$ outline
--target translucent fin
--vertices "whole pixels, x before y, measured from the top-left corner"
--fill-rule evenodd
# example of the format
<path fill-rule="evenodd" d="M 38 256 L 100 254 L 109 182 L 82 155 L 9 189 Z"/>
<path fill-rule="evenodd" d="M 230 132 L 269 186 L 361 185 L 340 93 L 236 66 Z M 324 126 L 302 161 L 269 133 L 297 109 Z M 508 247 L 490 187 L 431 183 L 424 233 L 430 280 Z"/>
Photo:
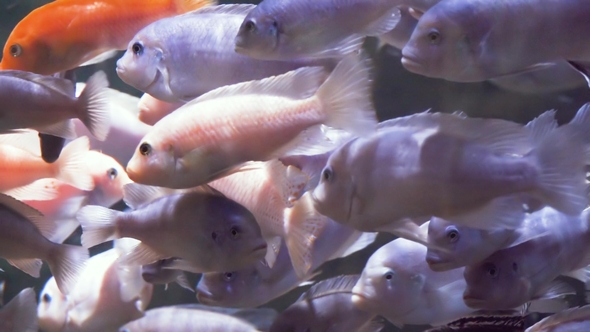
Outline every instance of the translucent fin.
<path fill-rule="evenodd" d="M 105 61 L 116 56 L 118 52 L 118 50 L 112 50 L 100 54 L 85 62 L 79 65 L 79 67 L 92 65 L 100 63 Z"/>
<path fill-rule="evenodd" d="M 75 87 L 73 82 L 67 79 L 60 78 L 46 75 L 41 75 L 26 71 L 14 70 L 0 70 L 0 76 L 8 76 L 15 77 L 31 82 L 38 84 L 54 92 L 65 96 L 72 97 L 74 96 Z"/>
<path fill-rule="evenodd" d="M 245 17 L 252 9 L 257 6 L 253 4 L 219 4 L 221 5 L 211 6 L 205 7 L 198 10 L 190 13 L 190 15 L 207 14 L 222 14 L 241 15 Z"/>
<path fill-rule="evenodd" d="M 37 309 L 36 295 L 33 288 L 27 288 L 23 290 L 6 305 L 0 310 L 13 321 L 12 328 L 8 331 L 21 332 L 38 332 Z"/>
<path fill-rule="evenodd" d="M 297 300 L 299 301 L 304 300 L 310 300 L 325 296 L 332 294 L 341 293 L 350 293 L 358 281 L 360 276 L 361 275 L 344 275 L 320 281 L 314 285 Z"/>
<path fill-rule="evenodd" d="M 275 263 L 281 247 L 282 239 L 279 235 L 270 239 L 266 239 L 267 243 L 267 252 L 265 256 L 265 261 L 268 267 L 272 268 L 273 267 Z"/>
<path fill-rule="evenodd" d="M 108 82 L 106 74 L 102 71 L 98 71 L 89 78 L 84 89 L 78 99 L 78 116 L 94 137 L 100 141 L 104 141 L 109 133 L 111 117 L 107 100 Z"/>
<path fill-rule="evenodd" d="M 347 249 L 340 257 L 345 257 L 350 255 L 365 248 L 374 242 L 376 238 L 378 233 L 363 232 L 355 242 L 349 247 Z"/>
<path fill-rule="evenodd" d="M 336 67 L 332 73 L 324 83 L 318 90 L 316 94 L 322 105 L 326 119 L 323 124 L 332 127 L 345 130 L 358 135 L 367 135 L 376 130 L 377 120 L 375 111 L 372 104 L 371 98 L 369 72 L 369 67 L 366 61 L 361 61 L 358 54 L 351 54 L 343 59 Z"/>
<path fill-rule="evenodd" d="M 12 259 L 7 259 L 8 263 L 33 277 L 38 278 L 40 275 L 40 270 L 42 266 L 43 262 L 39 259 L 20 259 L 16 260 Z"/>
<path fill-rule="evenodd" d="M 59 193 L 57 186 L 57 180 L 49 178 L 38 180 L 30 184 L 20 187 L 14 188 L 4 192 L 6 194 L 15 198 L 19 200 L 26 200 L 43 201 L 56 199 Z"/>
<path fill-rule="evenodd" d="M 119 279 L 120 283 L 119 291 L 123 302 L 129 302 L 134 299 L 138 298 L 141 291 L 145 285 L 145 281 L 143 279 L 141 275 L 141 266 L 128 266 L 118 265 L 116 272 Z"/>
<path fill-rule="evenodd" d="M 261 80 L 244 82 L 215 89 L 185 104 L 179 111 L 203 101 L 238 95 L 247 95 L 251 94 L 258 95 L 264 94 L 269 95 L 280 96 L 295 99 L 304 99 L 313 95 L 318 89 L 322 83 L 326 74 L 323 67 L 303 67 L 281 75 L 269 77 Z"/>
<path fill-rule="evenodd" d="M 520 227 L 525 217 L 525 211 L 519 195 L 505 196 L 499 197 L 490 201 L 485 205 L 479 208 L 457 215 L 448 217 L 457 223 L 469 227 L 486 230 L 516 229 Z"/>
<path fill-rule="evenodd" d="M 64 138 L 67 139 L 73 139 L 77 138 L 77 133 L 76 135 L 74 123 L 69 119 L 64 121 L 58 122 L 54 124 L 44 126 L 35 128 L 37 130 L 42 133 Z"/>
<path fill-rule="evenodd" d="M 555 117 L 556 110 L 550 110 L 543 113 L 528 123 L 525 127 L 529 130 L 530 134 L 530 139 L 533 144 L 547 136 L 547 135 L 558 127 L 558 124 Z"/>
<path fill-rule="evenodd" d="M 188 12 L 199 9 L 206 6 L 213 6 L 217 4 L 217 1 L 213 0 L 174 0 L 175 4 L 176 2 L 176 7 L 179 14 Z"/>
<path fill-rule="evenodd" d="M 316 212 L 313 206 L 313 201 L 308 193 L 298 201 L 293 208 L 285 209 L 284 213 L 285 229 L 285 240 L 294 269 L 299 279 L 303 279 L 310 269 L 313 263 L 312 253 L 317 239 L 328 222 L 328 218 Z"/>
<path fill-rule="evenodd" d="M 189 281 L 184 272 L 182 272 L 177 276 L 176 280 L 175 280 L 178 285 L 185 289 L 195 292 L 195 289 L 191 286 Z"/>
<path fill-rule="evenodd" d="M 526 332 L 533 332 L 552 331 L 559 330 L 559 326 L 565 324 L 569 322 L 580 321 L 588 321 L 590 318 L 590 305 L 586 305 L 581 307 L 573 308 L 568 309 L 543 319 L 527 329 Z"/>
<path fill-rule="evenodd" d="M 49 267 L 56 281 L 58 288 L 64 295 L 68 295 L 75 286 L 80 275 L 86 266 L 86 262 L 89 257 L 89 253 L 87 249 L 79 246 L 65 245 L 57 245 L 48 259 Z"/>
<path fill-rule="evenodd" d="M 286 166 L 278 160 L 273 160 L 268 162 L 266 166 L 268 171 L 269 176 L 276 188 L 280 194 L 285 206 L 289 207 L 293 207 L 294 203 L 302 196 L 308 180 L 308 175 L 295 167 L 291 166 Z"/>
<path fill-rule="evenodd" d="M 159 260 L 165 259 L 167 257 L 163 255 L 156 252 L 144 243 L 140 243 L 128 252 L 119 258 L 119 264 L 122 266 L 130 265 L 133 266 L 138 265 L 138 266 L 150 264 Z"/>
<path fill-rule="evenodd" d="M 193 265 L 189 262 L 183 259 L 173 259 L 175 260 L 166 261 L 162 268 L 167 269 L 172 269 L 186 271 L 194 273 L 199 273 L 210 272 L 208 271 L 204 271 Z"/>
<path fill-rule="evenodd" d="M 365 34 L 353 34 L 331 45 L 327 45 L 318 51 L 313 53 L 305 54 L 306 57 L 313 58 L 341 58 L 351 54 L 360 50 L 365 39 Z"/>
<path fill-rule="evenodd" d="M 135 183 L 129 183 L 123 187 L 123 199 L 126 204 L 134 210 L 138 209 L 142 205 L 147 204 L 159 198 L 181 192 L 181 191 L 174 189 L 146 185 Z"/>
<path fill-rule="evenodd" d="M 76 218 L 80 223 L 82 230 L 81 242 L 84 247 L 89 248 L 105 242 L 118 238 L 116 231 L 116 218 L 121 212 L 100 206 L 85 206 L 76 214 Z"/>
<path fill-rule="evenodd" d="M 394 7 L 386 12 L 383 16 L 365 28 L 366 29 L 362 32 L 368 36 L 378 36 L 386 33 L 392 30 L 396 27 L 399 22 L 401 18 L 401 13 L 398 7 Z"/>
<path fill-rule="evenodd" d="M 56 170 L 56 178 L 73 186 L 82 190 L 91 191 L 94 187 L 94 181 L 88 171 L 86 161 L 86 154 L 89 150 L 89 138 L 85 136 L 76 139 L 65 146 L 59 159 L 53 164 Z"/>
<path fill-rule="evenodd" d="M 560 280 L 554 280 L 548 284 L 544 287 L 543 287 L 533 296 L 532 300 L 546 299 L 550 299 L 570 294 L 576 294 L 576 290 L 572 286 L 565 282 Z"/>
<path fill-rule="evenodd" d="M 38 132 L 31 130 L 22 130 L 17 133 L 9 134 L 4 134 L 0 135 L 0 144 L 5 144 L 13 146 L 27 151 L 31 153 L 36 156 L 40 156 L 41 155 Z"/>

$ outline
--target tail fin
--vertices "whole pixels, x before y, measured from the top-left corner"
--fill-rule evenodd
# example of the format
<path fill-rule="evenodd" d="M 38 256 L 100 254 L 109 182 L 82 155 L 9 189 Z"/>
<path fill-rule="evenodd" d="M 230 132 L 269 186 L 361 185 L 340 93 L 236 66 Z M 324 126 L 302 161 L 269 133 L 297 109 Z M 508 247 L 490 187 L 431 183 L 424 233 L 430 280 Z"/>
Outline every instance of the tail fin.
<path fill-rule="evenodd" d="M 56 245 L 55 248 L 47 261 L 50 269 L 55 278 L 58 287 L 63 295 L 67 295 L 70 293 L 76 284 L 80 275 L 86 266 L 86 262 L 90 256 L 87 249 L 79 246 L 65 245 L 61 245 Z"/>
<path fill-rule="evenodd" d="M 7 313 L 6 317 L 10 320 L 12 320 L 12 329 L 9 328 L 10 331 L 29 332 L 38 332 L 37 313 L 37 305 L 35 292 L 33 288 L 27 288 L 23 290 L 4 307 L 2 309 L 3 312 Z"/>
<path fill-rule="evenodd" d="M 358 135 L 366 135 L 376 130 L 377 121 L 375 111 L 372 104 L 370 88 L 371 82 L 369 78 L 369 69 L 365 61 L 360 60 L 358 55 L 354 53 L 345 57 L 336 67 L 332 73 L 324 83 L 317 91 L 317 96 L 322 104 L 326 116 L 325 125 L 345 130 Z"/>
<path fill-rule="evenodd" d="M 77 139 L 69 143 L 64 149 L 58 161 L 53 164 L 57 171 L 56 178 L 82 190 L 89 191 L 94 189 L 94 181 L 88 171 L 86 162 L 85 160 L 86 154 L 89 150 L 89 138 L 85 136 Z"/>
<path fill-rule="evenodd" d="M 588 199 L 586 195 L 585 172 L 584 168 L 585 156 L 581 153 L 584 149 L 583 140 L 580 136 L 580 132 L 566 125 L 555 130 L 544 139 L 539 141 L 533 152 L 541 169 L 538 184 L 538 194 L 545 203 L 562 212 L 571 215 L 579 215 L 588 205 Z"/>
<path fill-rule="evenodd" d="M 107 101 L 107 92 L 108 82 L 106 74 L 102 71 L 99 71 L 91 76 L 88 80 L 84 89 L 78 99 L 78 101 L 80 108 L 79 118 L 97 140 L 104 141 L 109 133 L 110 125 L 110 114 Z"/>
<path fill-rule="evenodd" d="M 84 206 L 76 215 L 76 219 L 81 223 L 82 231 L 81 242 L 84 247 L 89 248 L 107 241 L 113 240 L 117 238 L 116 231 L 116 218 L 121 212 L 98 206 Z"/>
<path fill-rule="evenodd" d="M 296 273 L 300 279 L 304 279 L 309 272 L 313 265 L 313 250 L 315 245 L 315 241 L 319 236 L 328 221 L 327 217 L 321 215 L 314 209 L 310 194 L 306 194 L 290 209 L 285 209 L 285 240 L 292 263 Z"/>
<path fill-rule="evenodd" d="M 199 9 L 208 6 L 216 5 L 218 1 L 212 0 L 175 0 L 177 11 L 180 14 Z"/>

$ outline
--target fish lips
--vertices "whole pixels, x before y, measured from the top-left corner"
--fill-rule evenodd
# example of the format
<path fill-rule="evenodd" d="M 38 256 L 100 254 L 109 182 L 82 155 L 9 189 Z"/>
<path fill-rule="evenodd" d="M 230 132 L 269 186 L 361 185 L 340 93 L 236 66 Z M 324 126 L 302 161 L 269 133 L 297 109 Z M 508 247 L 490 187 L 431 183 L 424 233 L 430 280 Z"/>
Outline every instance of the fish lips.
<path fill-rule="evenodd" d="M 455 268 L 450 261 L 446 261 L 437 254 L 435 253 L 431 253 L 430 250 L 428 251 L 425 259 L 431 270 L 436 272 L 440 272 L 449 270 Z"/>
<path fill-rule="evenodd" d="M 196 297 L 199 303 L 201 303 L 207 305 L 215 305 L 218 303 L 219 299 L 218 299 L 210 292 L 206 290 L 197 288 L 196 293 Z"/>
<path fill-rule="evenodd" d="M 411 72 L 420 74 L 420 73 L 424 72 L 425 68 L 421 59 L 412 52 L 410 52 L 406 46 L 402 51 L 402 57 L 401 62 L 404 67 L 405 68 L 409 71 Z"/>
<path fill-rule="evenodd" d="M 471 308 L 480 309 L 485 309 L 487 301 L 478 298 L 473 296 L 466 292 L 463 296 L 463 300 L 466 305 Z"/>

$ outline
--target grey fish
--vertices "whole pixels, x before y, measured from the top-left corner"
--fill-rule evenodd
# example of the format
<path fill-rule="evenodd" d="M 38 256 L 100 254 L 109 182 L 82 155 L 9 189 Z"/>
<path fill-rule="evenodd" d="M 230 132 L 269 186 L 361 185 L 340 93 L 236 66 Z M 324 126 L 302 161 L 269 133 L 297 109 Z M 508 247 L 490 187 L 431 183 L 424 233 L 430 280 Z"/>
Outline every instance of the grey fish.
<path fill-rule="evenodd" d="M 89 78 L 87 87 L 77 99 L 74 95 L 75 87 L 71 80 L 13 70 L 0 71 L 0 100 L 2 104 L 0 115 L 3 120 L 0 124 L 0 132 L 9 132 L 16 129 L 31 128 L 44 133 L 66 138 L 75 138 L 72 122 L 68 119 L 79 118 L 95 137 L 100 140 L 104 140 L 109 131 L 108 110 L 105 100 L 105 89 L 109 85 L 105 72 L 99 71 Z"/>
<path fill-rule="evenodd" d="M 36 306 L 35 292 L 33 288 L 27 288 L 23 290 L 8 303 L 0 309 L 0 331 L 7 332 L 37 332 L 38 328 Z"/>
<path fill-rule="evenodd" d="M 143 242 L 130 251 L 122 260 L 128 264 L 145 265 L 162 259 L 179 257 L 166 267 L 174 269 L 184 269 L 196 273 L 235 270 L 264 258 L 267 248 L 255 218 L 247 209 L 231 200 L 221 196 L 193 192 L 182 194 L 174 194 L 151 200 L 149 195 L 150 187 L 131 184 L 126 186 L 124 193 L 124 200 L 137 210 L 129 212 L 121 212 L 98 206 L 87 206 L 81 209 L 76 216 L 83 228 L 82 244 L 88 248 L 115 238 L 132 237 Z"/>
<path fill-rule="evenodd" d="M 187 102 L 207 92 L 220 87 L 282 74 L 306 66 L 325 66 L 330 70 L 336 66 L 337 60 L 262 61 L 235 53 L 233 40 L 246 14 L 256 6 L 247 4 L 238 4 L 207 7 L 187 14 L 159 20 L 142 29 L 130 42 L 126 53 L 117 63 L 117 73 L 123 81 L 156 98 L 168 102 Z"/>
<path fill-rule="evenodd" d="M 39 271 L 42 263 L 40 259 L 47 262 L 52 273 L 55 277 L 58 287 L 64 294 L 68 294 L 75 285 L 89 255 L 87 249 L 77 246 L 58 244 L 48 240 L 54 231 L 53 225 L 44 221 L 41 213 L 25 204 L 7 195 L 0 194 L 0 237 L 0 257 L 7 259 L 10 264 L 35 277 L 39 277 Z"/>
<path fill-rule="evenodd" d="M 460 82 L 472 82 L 511 75 L 550 66 L 553 61 L 565 60 L 577 62 L 580 67 L 584 67 L 584 62 L 590 60 L 590 47 L 587 42 L 590 22 L 587 18 L 590 12 L 590 3 L 584 0 L 552 1 L 519 0 L 521 1 L 451 0 L 440 2 L 424 13 L 410 39 L 402 52 L 403 56 L 402 63 L 407 69 L 418 74 Z M 543 43 L 537 40 L 541 32 Z M 530 19 L 525 19 L 527 14 Z"/>
<path fill-rule="evenodd" d="M 377 36 L 393 29 L 399 21 L 400 15 L 395 3 L 387 0 L 375 0 L 367 1 L 355 0 L 351 1 L 339 0 L 318 1 L 310 0 L 264 0 L 246 16 L 235 39 L 235 49 L 238 53 L 250 56 L 254 58 L 271 60 L 289 60 L 307 57 L 325 58 L 336 57 L 341 57 L 360 48 L 366 35 Z"/>
<path fill-rule="evenodd" d="M 165 260 L 161 260 L 147 265 L 143 265 L 141 270 L 142 278 L 147 282 L 153 284 L 165 284 L 167 289 L 169 283 L 176 282 L 182 287 L 191 291 L 194 291 L 193 287 L 190 285 L 185 273 L 182 270 L 166 269 L 164 267 L 167 261 L 173 259 L 167 259 Z"/>
<path fill-rule="evenodd" d="M 301 332 L 305 331 L 314 332 L 347 331 L 351 332 L 360 331 L 379 331 L 384 326 L 371 320 L 377 315 L 362 311 L 355 307 L 351 300 L 353 288 L 359 278 L 358 274 L 349 276 L 341 276 L 323 280 L 312 286 L 309 290 L 302 294 L 298 300 L 292 304 L 279 315 L 270 328 L 270 332 L 277 332 L 288 331 Z"/>

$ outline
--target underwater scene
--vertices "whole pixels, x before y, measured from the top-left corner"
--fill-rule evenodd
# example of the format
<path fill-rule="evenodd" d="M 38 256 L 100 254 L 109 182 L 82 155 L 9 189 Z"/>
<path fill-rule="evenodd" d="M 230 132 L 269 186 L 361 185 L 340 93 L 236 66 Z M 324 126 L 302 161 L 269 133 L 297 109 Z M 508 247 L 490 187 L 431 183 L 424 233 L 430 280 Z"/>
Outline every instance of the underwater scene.
<path fill-rule="evenodd" d="M 590 2 L 583 0 L 275 0 L 253 1 L 169 0 L 0 0 L 0 41 L 3 46 L 0 64 L 0 332 L 41 331 L 269 331 L 273 332 L 466 331 L 590 331 L 590 211 L 588 169 L 590 162 L 590 29 Z"/>

